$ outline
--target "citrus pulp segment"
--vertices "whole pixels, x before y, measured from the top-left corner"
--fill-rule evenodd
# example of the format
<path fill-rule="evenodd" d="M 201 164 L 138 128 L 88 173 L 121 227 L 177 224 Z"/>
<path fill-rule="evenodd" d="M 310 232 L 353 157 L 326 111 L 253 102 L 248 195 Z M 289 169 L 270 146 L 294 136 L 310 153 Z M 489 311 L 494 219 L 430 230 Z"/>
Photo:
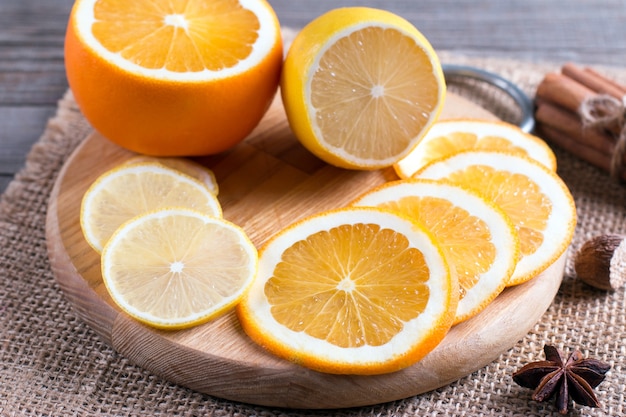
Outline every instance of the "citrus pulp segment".
<path fill-rule="evenodd" d="M 323 213 L 307 218 L 279 232 L 260 250 L 258 274 L 250 290 L 236 308 L 244 331 L 256 342 L 278 356 L 318 371 L 339 374 L 377 374 L 394 371 L 408 366 L 422 358 L 442 340 L 452 324 L 458 300 L 458 287 L 452 278 L 441 250 L 427 231 L 409 219 L 374 208 L 348 208 Z"/>
<path fill-rule="evenodd" d="M 120 225 L 139 214 L 165 207 L 181 207 L 190 208 L 217 217 L 221 216 L 222 212 L 219 202 L 214 194 L 201 182 L 176 170 L 152 163 L 138 163 L 136 164 L 125 164 L 108 171 L 101 175 L 86 191 L 81 202 L 80 219 L 81 228 L 86 240 L 97 252 L 101 252 L 106 242 Z"/>
<path fill-rule="evenodd" d="M 254 246 L 241 228 L 223 219 L 186 209 L 163 209 L 142 214 L 126 222 L 117 230 L 104 247 L 101 266 L 103 280 L 111 297 L 122 310 L 139 321 L 158 328 L 169 329 L 178 329 L 190 327 L 212 319 L 234 306 L 249 287 L 256 273 L 258 256 Z"/>
<path fill-rule="evenodd" d="M 327 162 L 340 167 L 358 169 L 374 169 L 389 166 L 407 154 L 418 142 L 439 115 L 443 105 L 445 93 L 445 82 L 438 57 L 426 38 L 405 19 L 386 11 L 361 7 L 348 7 L 333 10 L 315 19 L 298 33 L 287 53 L 281 80 L 281 94 L 289 123 L 299 141 L 313 153 Z"/>
<path fill-rule="evenodd" d="M 128 164 L 143 163 L 157 163 L 176 170 L 195 178 L 202 182 L 213 194 L 218 195 L 219 191 L 219 187 L 214 172 L 210 169 L 200 164 L 184 158 L 170 157 L 153 157 L 141 155 L 130 158 L 127 162 Z"/>
<path fill-rule="evenodd" d="M 518 232 L 520 240 L 521 257 L 508 285 L 520 284 L 533 278 L 555 262 L 567 249 L 572 239 L 576 223 L 576 210 L 574 201 L 567 187 L 557 174 L 531 159 L 520 155 L 494 151 L 464 151 L 430 163 L 414 175 L 417 178 L 446 179 L 473 189 L 498 205 L 512 220 Z"/>
<path fill-rule="evenodd" d="M 111 141 L 135 152 L 158 156 L 186 156 L 218 153 L 231 147 L 246 137 L 258 123 L 270 105 L 278 87 L 283 56 L 279 22 L 271 6 L 264 0 L 191 0 L 182 2 L 163 0 L 77 0 L 71 12 L 65 39 L 65 66 L 69 85 L 82 112 L 93 127 Z"/>
<path fill-rule="evenodd" d="M 504 289 L 516 266 L 519 255 L 519 239 L 512 222 L 502 210 L 478 194 L 462 186 L 442 181 L 416 179 L 391 182 L 378 187 L 364 194 L 352 204 L 358 206 L 371 206 L 400 213 L 421 223 L 431 232 L 440 245 L 453 272 L 459 281 L 460 299 L 456 313 L 455 324 L 468 319 L 479 313 Z"/>
<path fill-rule="evenodd" d="M 394 169 L 401 178 L 408 178 L 422 167 L 433 161 L 458 152 L 468 150 L 495 150 L 522 154 L 536 160 L 551 170 L 556 171 L 556 157 L 550 148 L 542 139 L 523 131 L 517 126 L 501 121 L 491 121 L 476 119 L 454 119 L 450 120 L 441 120 L 434 124 L 421 141 L 406 157 L 394 164 Z"/>

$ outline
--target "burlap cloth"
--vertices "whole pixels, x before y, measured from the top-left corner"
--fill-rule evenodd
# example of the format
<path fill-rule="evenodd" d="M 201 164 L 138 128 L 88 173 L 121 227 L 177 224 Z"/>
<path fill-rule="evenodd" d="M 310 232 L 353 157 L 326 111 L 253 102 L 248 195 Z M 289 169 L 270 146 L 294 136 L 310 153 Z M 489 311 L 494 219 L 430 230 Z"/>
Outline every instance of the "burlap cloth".
<path fill-rule="evenodd" d="M 596 391 L 604 409 L 576 407 L 572 415 L 625 416 L 626 374 L 624 368 L 626 329 L 625 288 L 609 293 L 591 289 L 575 278 L 572 255 L 588 237 L 602 233 L 626 233 L 626 188 L 611 181 L 608 175 L 557 148 L 559 172 L 575 197 L 578 213 L 578 224 L 561 287 L 549 310 L 527 335 L 491 364 L 456 382 L 427 394 L 375 406 L 329 411 L 273 409 L 222 400 L 175 385 L 135 366 L 102 342 L 88 326 L 79 319 L 55 282 L 47 257 L 44 232 L 47 201 L 56 176 L 65 160 L 90 130 L 69 93 L 60 100 L 57 113 L 29 154 L 25 168 L 17 176 L 0 199 L 0 313 L 2 317 L 0 332 L 0 416 L 101 415 L 129 416 L 140 415 L 300 416 L 307 415 L 380 416 L 412 415 L 471 416 L 535 416 L 556 415 L 553 404 L 530 401 L 531 391 L 513 384 L 511 374 L 526 363 L 543 358 L 543 343 L 555 344 L 566 351 L 578 347 L 583 353 L 609 362 L 613 368 Z M 560 64 L 470 58 L 440 52 L 444 63 L 466 63 L 497 73 L 513 81 L 532 97 L 536 86 L 546 72 L 559 69 Z M 463 90 L 463 94 L 484 105 L 506 120 L 517 117 L 514 104 L 480 83 L 450 87 Z M 604 68 L 605 73 L 626 83 L 626 69 Z"/>

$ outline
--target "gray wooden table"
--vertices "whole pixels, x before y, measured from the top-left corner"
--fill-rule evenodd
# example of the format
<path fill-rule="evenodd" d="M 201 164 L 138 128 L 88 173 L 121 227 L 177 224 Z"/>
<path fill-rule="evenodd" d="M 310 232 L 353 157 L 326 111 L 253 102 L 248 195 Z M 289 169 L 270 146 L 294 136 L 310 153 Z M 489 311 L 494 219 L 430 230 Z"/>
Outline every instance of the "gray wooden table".
<path fill-rule="evenodd" d="M 491 56 L 530 60 L 574 61 L 579 63 L 624 66 L 626 62 L 626 0 L 361 0 L 270 0 L 284 26 L 300 27 L 323 12 L 335 7 L 361 5 L 386 9 L 404 16 L 420 29 L 437 50 L 447 50 L 477 56 Z M 46 122 L 54 113 L 57 101 L 67 89 L 63 61 L 63 41 L 66 22 L 73 0 L 0 0 L 0 194 L 4 191 L 13 176 L 24 164 L 25 158 L 30 148 L 44 130 Z"/>

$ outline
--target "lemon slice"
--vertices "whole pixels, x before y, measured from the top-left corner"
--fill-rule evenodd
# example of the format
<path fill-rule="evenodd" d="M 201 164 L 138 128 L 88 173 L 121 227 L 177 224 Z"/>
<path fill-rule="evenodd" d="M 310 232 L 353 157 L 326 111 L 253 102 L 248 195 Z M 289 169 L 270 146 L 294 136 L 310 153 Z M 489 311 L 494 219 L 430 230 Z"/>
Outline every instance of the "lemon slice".
<path fill-rule="evenodd" d="M 319 214 L 301 221 L 279 232 L 260 250 L 258 275 L 250 290 L 236 308 L 244 331 L 257 343 L 279 356 L 318 371 L 341 374 L 377 374 L 394 371 L 413 364 L 438 345 L 452 325 L 458 301 L 458 286 L 451 276 L 442 252 L 429 232 L 407 218 L 375 208 L 348 208 Z"/>
<path fill-rule="evenodd" d="M 101 252 L 106 242 L 119 226 L 128 220 L 140 214 L 160 208 L 169 207 L 182 207 L 194 209 L 215 216 L 221 216 L 222 212 L 219 202 L 214 194 L 201 182 L 176 170 L 152 163 L 124 164 L 102 174 L 88 189 L 83 196 L 80 213 L 80 225 L 86 240 L 97 252 Z"/>
<path fill-rule="evenodd" d="M 258 257 L 255 247 L 241 228 L 223 219 L 186 209 L 162 209 L 140 215 L 123 224 L 108 241 L 102 253 L 102 277 L 108 291 L 115 303 L 126 313 L 145 324 L 164 329 L 181 329 L 200 324 L 218 316 L 233 307 L 249 287 L 255 275 Z"/>
<path fill-rule="evenodd" d="M 531 134 L 526 133 L 516 126 L 505 122 L 474 119 L 454 119 L 439 121 L 434 124 L 419 144 L 404 158 L 394 165 L 397 174 L 402 178 L 408 178 L 417 171 L 434 160 L 465 150 L 495 150 L 521 154 L 534 159 L 551 170 L 556 171 L 556 158 L 550 147 L 541 139 Z"/>
<path fill-rule="evenodd" d="M 335 9 L 317 18 L 302 29 L 293 41 L 285 60 L 281 82 L 281 94 L 289 123 L 298 140 L 313 153 L 328 163 L 341 167 L 357 169 L 375 169 L 391 165 L 408 154 L 439 115 L 443 105 L 445 93 L 445 81 L 438 57 L 427 39 L 408 21 L 390 12 L 364 7 L 348 7 Z"/>
<path fill-rule="evenodd" d="M 200 164 L 184 158 L 172 157 L 154 157 L 141 155 L 130 158 L 127 162 L 128 164 L 145 163 L 157 163 L 179 171 L 201 181 L 213 194 L 218 195 L 219 191 L 219 186 L 214 173 L 212 170 Z"/>
<path fill-rule="evenodd" d="M 416 178 L 446 179 L 477 191 L 496 204 L 507 214 L 514 224 L 520 239 L 521 257 L 511 278 L 508 285 L 519 284 L 530 280 L 556 261 L 565 251 L 571 242 L 576 224 L 576 210 L 574 201 L 567 187 L 556 173 L 528 157 L 496 151 L 464 151 L 435 161 L 426 166 L 415 174 Z"/>
<path fill-rule="evenodd" d="M 372 206 L 400 213 L 421 223 L 431 232 L 440 245 L 452 270 L 459 281 L 460 299 L 456 314 L 455 323 L 469 319 L 484 309 L 504 289 L 515 269 L 519 255 L 519 239 L 512 222 L 503 211 L 480 195 L 456 184 L 439 181 L 416 179 L 388 183 L 366 193 L 352 204 L 359 206 Z"/>

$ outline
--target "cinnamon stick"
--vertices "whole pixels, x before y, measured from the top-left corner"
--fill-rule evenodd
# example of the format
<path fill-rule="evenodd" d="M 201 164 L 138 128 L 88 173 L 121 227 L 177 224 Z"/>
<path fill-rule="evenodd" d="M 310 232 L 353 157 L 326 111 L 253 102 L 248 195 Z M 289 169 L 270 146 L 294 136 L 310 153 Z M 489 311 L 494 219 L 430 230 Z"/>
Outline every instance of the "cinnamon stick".
<path fill-rule="evenodd" d="M 586 67 L 584 71 L 596 77 L 604 79 L 605 82 L 611 85 L 619 91 L 620 91 L 622 96 L 626 95 L 626 86 L 623 85 L 619 83 L 614 80 L 607 78 L 606 78 L 601 74 L 594 70 L 594 69 Z"/>
<path fill-rule="evenodd" d="M 575 138 L 559 130 L 549 126 L 545 126 L 541 125 L 541 135 L 576 156 L 605 171 L 610 170 L 610 156 L 580 142 Z M 622 180 L 626 180 L 626 174 L 622 173 L 621 178 Z"/>
<path fill-rule="evenodd" d="M 562 74 L 576 81 L 591 90 L 599 94 L 608 94 L 620 100 L 626 94 L 626 90 L 612 81 L 596 72 L 583 69 L 571 63 L 567 63 L 562 68 Z"/>
<path fill-rule="evenodd" d="M 575 139 L 586 146 L 594 149 L 610 158 L 614 147 L 614 139 L 610 136 L 597 130 L 584 127 L 582 121 L 576 114 L 564 109 L 559 106 L 547 101 L 543 101 L 538 103 L 535 115 L 537 122 L 544 126 L 548 126 L 552 128 L 557 129 L 563 133 Z"/>
<path fill-rule="evenodd" d="M 597 93 L 576 81 L 560 73 L 548 73 L 538 86 L 536 93 L 536 97 L 545 101 L 555 103 L 572 112 L 577 112 L 581 104 L 585 98 L 592 96 Z"/>
<path fill-rule="evenodd" d="M 604 97 L 609 96 L 621 102 L 626 93 L 626 87 L 608 78 L 589 68 L 580 68 L 569 62 L 563 66 L 560 73 L 550 73 L 546 75 L 537 88 L 535 103 L 536 107 L 535 116 L 538 128 L 545 137 L 575 155 L 610 173 L 626 183 L 626 152 L 621 150 L 624 146 L 623 131 L 624 127 L 618 114 L 613 121 L 612 113 L 618 110 L 612 102 Z M 594 111 L 601 117 L 606 113 L 607 118 L 601 119 L 601 124 L 593 124 L 587 125 L 588 121 L 582 116 L 583 102 L 587 107 L 584 114 L 595 116 Z M 588 101 L 592 97 L 594 101 Z"/>

